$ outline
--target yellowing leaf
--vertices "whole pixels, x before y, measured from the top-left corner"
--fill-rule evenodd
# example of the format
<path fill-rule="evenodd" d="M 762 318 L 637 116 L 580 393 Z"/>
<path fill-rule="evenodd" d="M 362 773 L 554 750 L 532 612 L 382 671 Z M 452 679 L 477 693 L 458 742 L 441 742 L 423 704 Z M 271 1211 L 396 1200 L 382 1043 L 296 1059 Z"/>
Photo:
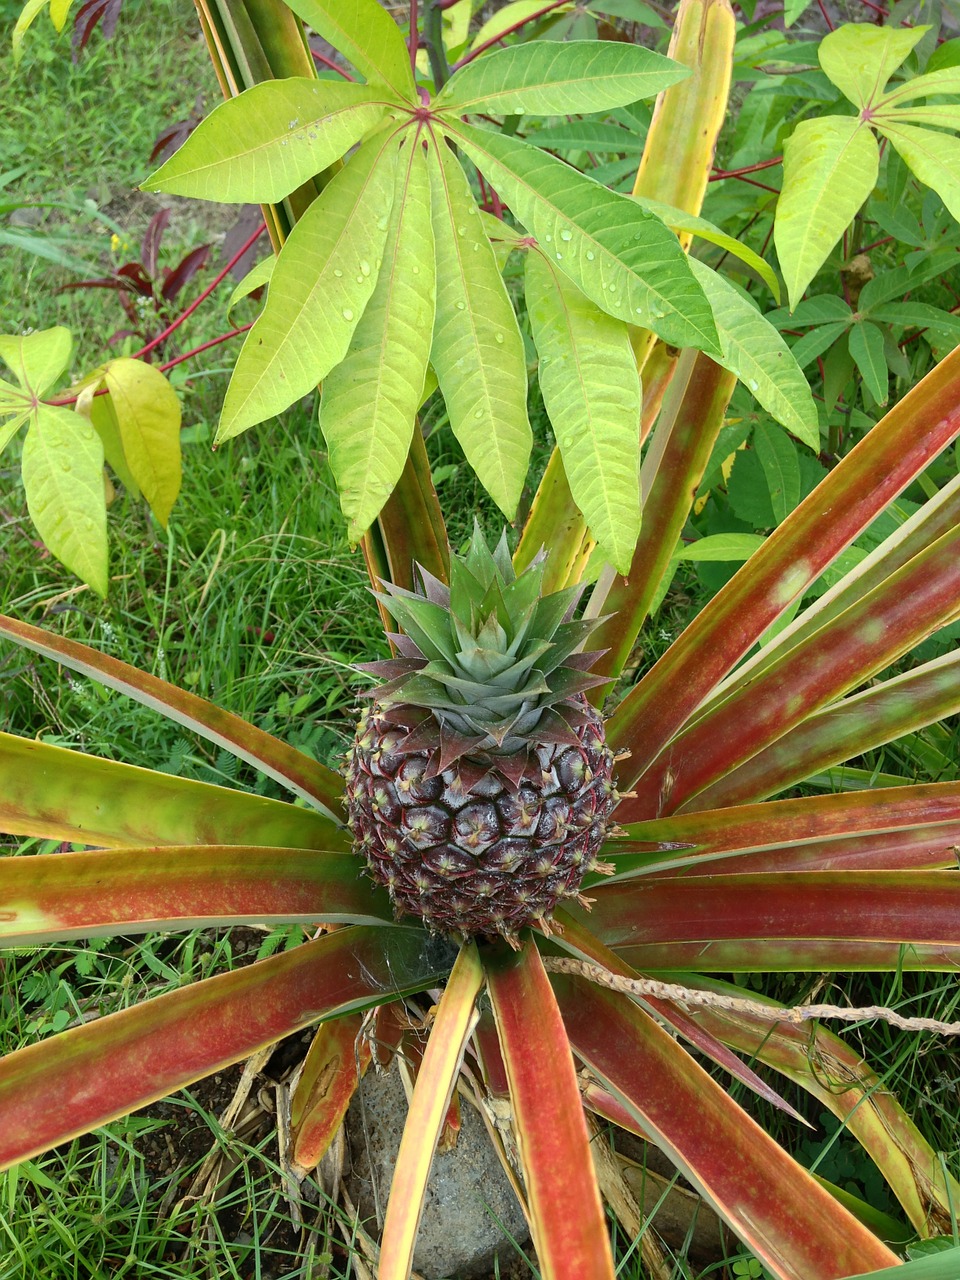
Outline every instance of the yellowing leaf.
<path fill-rule="evenodd" d="M 179 399 L 168 381 L 158 370 L 142 361 L 123 357 L 106 364 L 104 376 L 116 420 L 124 457 L 132 475 L 161 525 L 166 527 L 170 512 L 180 490 L 181 474 L 180 428 L 181 414 Z"/>
<path fill-rule="evenodd" d="M 37 396 L 42 396 L 56 381 L 68 365 L 73 345 L 71 332 L 62 326 L 25 335 L 0 335 L 0 357 L 9 367 L 23 387 Z"/>
<path fill-rule="evenodd" d="M 103 450 L 99 437 L 84 416 L 64 408 L 40 404 L 23 444 L 22 473 L 29 514 L 43 542 L 65 566 L 80 577 L 102 597 L 106 596 L 108 583 L 106 517 L 103 482 Z"/>
<path fill-rule="evenodd" d="M 301 78 L 266 81 L 217 106 L 170 159 L 142 184 L 143 189 L 224 202 L 277 202 L 339 158 L 382 119 L 389 104 L 382 88 Z"/>
<path fill-rule="evenodd" d="M 246 338 L 225 397 L 217 439 L 218 443 L 281 411 L 312 390 L 346 354 L 352 336 L 376 284 L 393 201 L 398 144 L 383 134 L 367 142 L 332 180 L 292 230 L 277 259 L 265 308 Z"/>
<path fill-rule="evenodd" d="M 785 143 L 783 189 L 776 209 L 775 242 L 791 308 L 797 306 L 802 294 L 877 183 L 879 148 L 873 133 L 858 118 L 829 116 L 803 121 Z"/>
<path fill-rule="evenodd" d="M 910 28 L 878 27 L 872 24 L 845 24 L 825 36 L 819 47 L 819 61 L 826 75 L 846 97 L 859 106 L 867 105 L 878 98 L 892 74 L 903 62 L 930 27 L 924 26 Z"/>
<path fill-rule="evenodd" d="M 95 394 L 102 384 L 102 377 L 82 389 L 78 397 L 75 410 L 88 418 L 99 436 L 103 445 L 106 462 L 112 469 L 131 496 L 137 500 L 141 496 L 139 487 L 128 466 L 124 453 L 116 414 L 109 393 Z"/>
<path fill-rule="evenodd" d="M 421 147 L 409 147 L 399 174 L 393 221 L 388 235 L 377 285 L 357 327 L 345 358 L 327 375 L 322 390 L 320 420 L 351 541 L 357 542 L 379 513 L 403 472 L 422 396 L 433 329 L 436 294 L 434 251 L 427 163 Z"/>
<path fill-rule="evenodd" d="M 544 401 L 559 446 L 570 491 L 607 559 L 620 573 L 628 573 L 640 526 L 640 498 L 639 475 L 641 386 L 627 326 L 600 310 L 539 252 L 531 250 L 526 259 L 525 292 L 532 330 L 539 356 L 539 381 Z"/>
<path fill-rule="evenodd" d="M 513 518 L 525 478 L 532 438 L 526 410 L 527 378 L 523 344 L 516 318 L 463 170 L 444 143 L 430 150 L 430 171 L 437 264 L 437 307 L 431 358 L 453 430 L 477 476 L 509 520 Z"/>

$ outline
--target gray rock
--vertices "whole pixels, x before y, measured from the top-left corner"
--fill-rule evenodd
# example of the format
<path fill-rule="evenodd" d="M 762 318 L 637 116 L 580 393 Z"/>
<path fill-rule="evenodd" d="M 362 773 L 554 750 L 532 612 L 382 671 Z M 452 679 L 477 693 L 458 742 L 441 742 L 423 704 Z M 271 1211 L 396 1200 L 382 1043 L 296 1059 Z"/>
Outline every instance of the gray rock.
<path fill-rule="evenodd" d="M 501 1277 L 512 1273 L 518 1255 L 507 1234 L 524 1247 L 530 1239 L 524 1215 L 487 1135 L 483 1120 L 466 1100 L 462 1105 L 462 1125 L 455 1150 L 434 1157 L 414 1258 L 414 1269 L 427 1280 L 477 1280 L 494 1275 L 495 1259 L 499 1258 Z M 379 1237 L 370 1172 L 372 1166 L 382 1209 L 386 1202 L 407 1112 L 406 1095 L 396 1066 L 381 1076 L 369 1071 L 361 1087 L 363 1114 L 356 1096 L 345 1119 L 353 1170 L 344 1180 L 371 1236 Z M 522 1274 L 529 1274 L 524 1263 Z"/>

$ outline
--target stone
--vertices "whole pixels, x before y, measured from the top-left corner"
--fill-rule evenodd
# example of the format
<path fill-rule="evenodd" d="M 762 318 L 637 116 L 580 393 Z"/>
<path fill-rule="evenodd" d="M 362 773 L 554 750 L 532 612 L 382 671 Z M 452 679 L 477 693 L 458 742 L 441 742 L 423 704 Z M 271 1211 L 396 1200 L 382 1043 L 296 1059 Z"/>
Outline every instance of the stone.
<path fill-rule="evenodd" d="M 520 1260 L 514 1243 L 524 1248 L 530 1239 L 525 1217 L 488 1136 L 483 1120 L 472 1104 L 464 1099 L 461 1106 L 462 1122 L 455 1149 L 434 1156 L 414 1258 L 414 1270 L 427 1280 L 480 1280 L 493 1275 L 497 1260 L 501 1277 L 513 1273 L 513 1263 Z M 407 1112 L 407 1099 L 396 1063 L 385 1073 L 368 1072 L 346 1115 L 346 1129 L 353 1170 L 344 1176 L 347 1189 L 371 1236 L 379 1238 L 371 1176 L 372 1167 L 382 1211 L 385 1207 Z M 522 1262 L 523 1274 L 530 1274 Z"/>

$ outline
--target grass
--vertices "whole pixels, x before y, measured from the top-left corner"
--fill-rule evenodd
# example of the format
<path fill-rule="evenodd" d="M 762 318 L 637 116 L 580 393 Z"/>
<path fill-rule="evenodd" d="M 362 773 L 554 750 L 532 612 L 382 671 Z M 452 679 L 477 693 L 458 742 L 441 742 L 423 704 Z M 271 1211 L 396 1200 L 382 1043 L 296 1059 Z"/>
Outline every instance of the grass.
<path fill-rule="evenodd" d="M 353 662 L 382 652 L 382 640 L 360 553 L 348 547 L 311 406 L 211 453 L 209 445 L 229 362 L 211 363 L 177 373 L 187 422 L 183 492 L 167 534 L 135 503 L 122 497 L 111 511 L 112 575 L 110 599 L 101 603 L 40 551 L 16 492 L 17 458 L 11 451 L 0 462 L 3 525 L 0 606 L 180 683 L 335 765 L 357 702 Z M 129 1118 L 0 1176 L 0 1277 L 231 1276 L 310 1275 L 332 1249 L 320 1209 L 309 1257 L 288 1247 L 289 1212 L 269 1140 L 229 1141 L 238 1175 L 217 1202 L 178 1206 L 177 1191 L 193 1164 L 160 1177 L 147 1164 L 142 1145 L 182 1129 L 180 1108 L 208 1147 L 225 1141 L 214 1112 L 194 1091 L 182 1091 L 164 1113 Z M 26 170 L 6 188 L 24 202 L 50 198 L 71 204 L 43 217 L 98 274 L 128 251 L 109 247 L 112 232 L 130 241 L 132 255 L 152 206 L 132 193 L 160 127 L 192 108 L 195 91 L 216 100 L 216 87 L 187 0 L 127 0 L 116 40 L 108 45 L 97 35 L 76 67 L 42 15 L 27 40 L 27 63 L 15 82 L 0 148 L 0 172 Z M 3 956 L 0 1041 L 5 1050 L 296 941 L 300 931 L 265 934 L 251 949 L 228 931 L 205 930 Z M 278 794 L 254 772 L 130 701 L 15 649 L 0 653 L 3 728 L 173 773 Z M 928 1036 L 902 1034 L 880 1023 L 842 1032 L 856 1042 L 953 1168 L 960 1159 L 960 1074 L 955 1053 Z M 29 328 L 65 323 L 75 331 L 85 367 L 110 352 L 104 339 L 123 317 L 113 298 L 99 293 L 55 293 L 70 276 L 30 254 L 0 254 L 0 293 Z M 885 1209 L 885 1190 L 851 1138 L 832 1121 L 814 1138 L 802 1138 L 781 1116 L 734 1088 L 743 1104 L 810 1166 Z M 887 1004 L 907 1012 L 954 1019 L 960 995 L 942 974 L 836 978 L 838 1002 Z M 492 513 L 438 413 L 429 446 L 455 542 L 467 535 L 475 511 Z M 658 657 L 705 596 L 694 574 L 686 568 L 644 640 L 643 667 Z M 955 730 L 877 752 L 876 765 L 925 779 L 957 756 Z M 178 207 L 170 259 L 208 236 L 209 226 L 199 215 Z M 747 1257 L 731 1256 L 700 1275 L 759 1275 Z M 642 1276 L 636 1251 L 626 1239 L 620 1256 L 624 1277 Z M 764 989 L 792 1002 L 797 983 L 782 977 Z M 220 322 L 214 306 L 190 333 L 208 337 Z M 684 1245 L 673 1260 L 677 1277 L 696 1275 Z M 815 1124 L 821 1120 L 817 1104 L 788 1095 Z M 18 5 L 0 0 L 0 16 L 13 18 Z M 349 1247 L 336 1264 L 350 1271 Z"/>

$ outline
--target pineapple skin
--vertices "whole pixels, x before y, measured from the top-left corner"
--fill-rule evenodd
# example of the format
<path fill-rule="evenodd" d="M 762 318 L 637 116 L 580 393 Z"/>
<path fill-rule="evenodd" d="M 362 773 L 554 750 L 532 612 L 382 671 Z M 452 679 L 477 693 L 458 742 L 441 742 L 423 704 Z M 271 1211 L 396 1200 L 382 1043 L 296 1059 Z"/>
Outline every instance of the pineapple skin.
<path fill-rule="evenodd" d="M 509 761 L 486 749 L 463 755 L 447 768 L 438 770 L 440 745 L 407 752 L 399 749 L 407 732 L 402 707 L 385 708 L 375 700 L 362 714 L 345 772 L 348 815 L 357 850 L 365 859 L 372 878 L 388 890 L 398 916 L 419 916 L 432 932 L 461 937 L 504 937 L 514 943 L 521 928 L 535 923 L 548 930 L 553 909 L 566 898 L 578 898 L 585 873 L 610 869 L 596 858 L 618 797 L 613 780 L 614 757 L 606 744 L 601 716 L 581 697 L 576 698 L 581 720 L 566 742 L 532 742 L 525 748 L 526 758 L 519 776 L 515 752 Z M 410 726 L 422 719 L 422 708 L 410 708 Z"/>

